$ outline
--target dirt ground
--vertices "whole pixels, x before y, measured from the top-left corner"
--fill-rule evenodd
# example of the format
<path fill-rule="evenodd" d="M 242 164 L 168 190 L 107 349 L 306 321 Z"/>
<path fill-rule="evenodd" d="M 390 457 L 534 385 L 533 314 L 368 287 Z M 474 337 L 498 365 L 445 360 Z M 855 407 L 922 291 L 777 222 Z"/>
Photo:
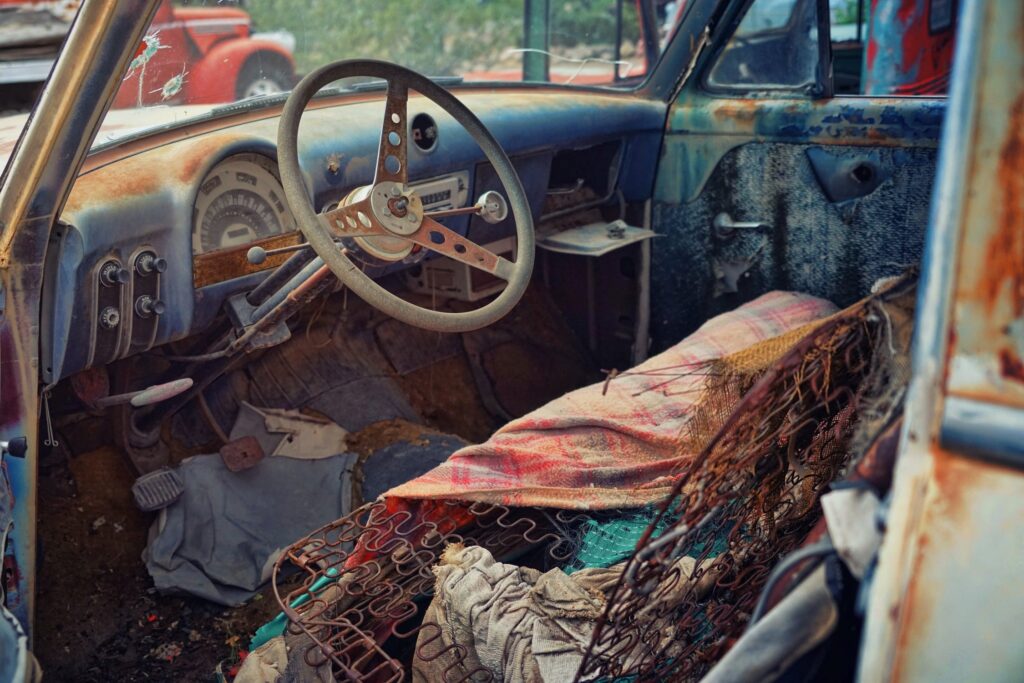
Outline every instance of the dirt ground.
<path fill-rule="evenodd" d="M 112 448 L 104 448 L 72 458 L 69 464 L 77 486 L 77 495 L 69 496 L 59 470 L 42 477 L 40 496 L 40 536 L 43 540 L 38 579 L 35 650 L 47 681 L 107 682 L 112 681 L 176 681 L 211 680 L 219 661 L 229 667 L 256 628 L 279 611 L 269 589 L 241 608 L 227 609 L 202 600 L 156 595 L 141 559 L 149 526 L 156 515 L 139 512 L 131 498 L 130 487 L 135 475 L 123 454 Z"/>
<path fill-rule="evenodd" d="M 84 683 L 119 681 L 171 682 L 212 680 L 218 664 L 229 674 L 256 629 L 281 611 L 269 586 L 242 607 L 226 608 L 200 599 L 157 595 L 142 560 L 149 528 L 158 515 L 139 511 L 129 493 L 135 474 L 125 455 L 109 446 L 71 458 L 68 469 L 56 466 L 42 476 L 40 488 L 40 537 L 44 539 L 38 577 L 35 653 L 43 668 L 45 681 L 74 681 Z M 377 423 L 349 436 L 349 449 L 364 455 L 399 440 L 414 442 L 433 430 L 399 420 Z"/>

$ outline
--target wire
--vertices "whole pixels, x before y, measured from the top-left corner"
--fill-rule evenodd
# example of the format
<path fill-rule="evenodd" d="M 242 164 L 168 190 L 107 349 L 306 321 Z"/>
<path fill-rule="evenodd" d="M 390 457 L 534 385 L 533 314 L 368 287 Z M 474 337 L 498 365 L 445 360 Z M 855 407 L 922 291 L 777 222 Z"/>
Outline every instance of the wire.
<path fill-rule="evenodd" d="M 613 66 L 624 66 L 627 74 L 633 67 L 633 63 L 625 60 L 610 60 L 602 58 L 593 57 L 583 58 L 572 58 L 556 54 L 545 50 L 534 48 L 516 48 L 508 51 L 514 53 L 524 53 L 528 52 L 542 54 L 558 60 L 572 63 L 579 64 L 579 67 L 565 83 L 569 84 L 580 74 L 585 66 L 589 63 L 596 63 L 605 64 Z"/>
<path fill-rule="evenodd" d="M 188 363 L 203 362 L 214 360 L 224 357 L 228 354 L 228 349 L 226 348 L 219 351 L 198 355 L 188 356 L 166 355 L 162 355 L 159 357 L 172 362 L 184 362 Z"/>
<path fill-rule="evenodd" d="M 222 444 L 226 444 L 230 442 L 229 436 L 224 431 L 215 417 L 212 412 L 205 397 L 204 390 L 199 390 L 196 395 L 197 402 L 201 413 Z"/>
<path fill-rule="evenodd" d="M 219 346 L 224 343 L 224 348 L 220 350 L 197 355 L 176 355 L 161 353 L 153 354 L 157 357 L 172 362 L 183 362 L 187 363 L 202 362 L 219 359 L 225 356 L 229 353 L 231 341 L 233 336 L 231 329 L 219 335 L 221 336 L 214 342 L 209 346 Z"/>
<path fill-rule="evenodd" d="M 817 567 L 826 556 L 837 553 L 830 540 L 827 536 L 818 542 L 795 551 L 783 558 L 772 571 L 762 591 L 757 604 L 751 615 L 747 627 L 748 631 L 759 619 L 763 617 L 768 608 L 768 602 L 777 582 L 795 566 L 809 559 L 817 559 L 807 570 Z M 801 579 L 806 575 L 806 571 Z"/>

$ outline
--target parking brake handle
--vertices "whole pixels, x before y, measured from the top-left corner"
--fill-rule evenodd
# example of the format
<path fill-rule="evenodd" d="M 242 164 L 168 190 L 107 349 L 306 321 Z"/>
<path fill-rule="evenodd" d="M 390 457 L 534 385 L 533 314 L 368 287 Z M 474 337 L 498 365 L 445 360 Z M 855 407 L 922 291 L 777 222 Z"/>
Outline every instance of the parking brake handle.
<path fill-rule="evenodd" d="M 193 380 L 189 378 L 183 378 L 162 384 L 151 386 L 143 390 L 104 397 L 95 401 L 93 405 L 97 408 L 104 408 L 129 403 L 132 407 L 139 408 L 167 400 L 180 394 L 193 386 Z"/>

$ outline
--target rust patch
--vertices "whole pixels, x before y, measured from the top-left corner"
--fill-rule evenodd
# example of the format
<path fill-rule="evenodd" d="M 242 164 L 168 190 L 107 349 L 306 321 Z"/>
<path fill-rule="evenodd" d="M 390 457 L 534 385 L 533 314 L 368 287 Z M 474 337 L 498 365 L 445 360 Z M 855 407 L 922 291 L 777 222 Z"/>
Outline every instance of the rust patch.
<path fill-rule="evenodd" d="M 996 180 L 1001 190 L 1001 211 L 998 222 L 998 231 L 988 244 L 986 267 L 981 285 L 983 297 L 991 313 L 1008 281 L 1014 317 L 1020 316 L 1024 311 L 1024 232 L 1021 228 L 1024 223 L 1024 172 L 1024 93 L 1017 97 L 1011 110 L 1009 134 L 1000 151 Z"/>
<path fill-rule="evenodd" d="M 300 240 L 300 233 L 296 231 L 285 234 L 273 236 L 237 247 L 196 255 L 193 262 L 193 277 L 194 287 L 198 288 L 276 267 L 289 258 L 293 252 L 269 255 L 263 263 L 256 265 L 249 263 L 246 253 L 254 246 L 261 246 L 268 250 L 298 244 Z"/>
<path fill-rule="evenodd" d="M 752 122 L 755 120 L 758 108 L 758 101 L 751 99 L 737 99 L 735 100 L 727 100 L 716 106 L 714 106 L 712 111 L 715 118 L 720 119 L 747 122 Z"/>
<path fill-rule="evenodd" d="M 980 463 L 975 460 L 968 461 L 937 449 L 934 453 L 934 469 L 932 475 L 938 496 L 942 503 L 942 516 L 957 518 L 962 513 L 963 499 L 962 492 L 973 485 L 974 480 L 978 479 Z"/>
<path fill-rule="evenodd" d="M 928 496 L 941 501 L 937 507 L 932 501 L 928 503 L 919 527 L 922 531 L 918 537 L 913 566 L 905 593 L 898 609 L 898 629 L 892 680 L 901 680 L 903 676 L 904 657 L 910 654 L 920 637 L 918 630 L 932 621 L 932 602 L 928 596 L 936 587 L 927 585 L 920 578 L 933 544 L 931 533 L 942 519 L 955 517 L 961 511 L 963 504 L 962 490 L 974 477 L 969 467 L 962 467 L 958 459 L 936 449 L 932 451 L 933 468 L 931 485 L 935 490 Z"/>
<path fill-rule="evenodd" d="M 922 578 L 925 566 L 938 564 L 947 560 L 941 556 L 929 557 L 930 553 L 948 553 L 951 545 L 966 532 L 970 532 L 968 498 L 977 499 L 978 492 L 986 490 L 993 472 L 1011 472 L 1011 468 L 962 456 L 934 448 L 931 452 L 933 464 L 926 507 L 919 526 L 921 530 L 909 582 L 899 608 L 899 627 L 892 680 L 902 680 L 904 662 L 914 654 L 919 654 L 928 627 L 949 615 L 933 614 L 934 596 L 951 588 L 947 585 L 930 583 Z"/>
<path fill-rule="evenodd" d="M 889 136 L 887 135 L 885 131 L 875 127 L 869 127 L 866 132 L 867 136 L 870 140 L 879 141 L 885 141 L 889 140 Z"/>
<path fill-rule="evenodd" d="M 236 140 L 237 136 L 214 135 L 199 139 L 196 143 L 190 146 L 186 155 L 182 158 L 177 174 L 178 180 L 184 183 L 196 181 L 202 166 L 224 150 L 227 145 Z"/>
<path fill-rule="evenodd" d="M 1024 382 L 1024 363 L 1012 350 L 1004 348 L 1000 350 L 999 354 L 1000 372 L 1003 377 L 1020 382 Z"/>
<path fill-rule="evenodd" d="M 189 122 L 188 126 L 182 126 L 134 139 L 125 140 L 109 148 L 90 154 L 84 162 L 83 171 L 89 172 L 106 165 L 157 147 L 255 122 L 275 119 L 281 115 L 284 107 L 281 103 L 231 115 Z M 503 103 L 522 104 L 527 107 L 538 105 L 555 105 L 568 107 L 584 98 L 590 101 L 600 100 L 609 103 L 628 101 L 635 96 L 627 91 L 602 93 L 599 97 L 591 93 L 569 96 L 562 92 L 531 86 L 503 89 L 497 92 L 488 84 L 462 86 L 455 89 L 455 94 L 461 98 L 482 95 L 499 97 Z M 318 98 L 306 104 L 306 112 L 337 107 L 343 105 L 384 100 L 384 93 L 346 93 Z"/>
<path fill-rule="evenodd" d="M 79 176 L 74 185 L 65 207 L 65 211 L 78 212 L 91 205 L 99 205 L 116 198 L 122 201 L 129 198 L 152 194 L 158 192 L 163 181 L 159 173 L 149 169 L 139 169 L 140 164 L 124 163 L 106 168 L 103 172 Z"/>
<path fill-rule="evenodd" d="M 216 134 L 196 140 L 187 146 L 168 146 L 158 147 L 132 157 L 121 159 L 119 163 L 106 165 L 81 174 L 76 181 L 66 206 L 65 211 L 76 212 L 91 206 L 122 202 L 138 197 L 157 193 L 176 181 L 180 184 L 189 184 L 195 182 L 203 165 L 212 159 L 241 137 L 235 134 Z"/>
<path fill-rule="evenodd" d="M 898 450 L 899 441 L 904 418 L 900 415 L 894 419 L 876 436 L 874 440 L 855 467 L 851 479 L 867 481 L 873 487 L 875 491 L 883 494 L 888 491 L 891 486 L 892 477 Z"/>

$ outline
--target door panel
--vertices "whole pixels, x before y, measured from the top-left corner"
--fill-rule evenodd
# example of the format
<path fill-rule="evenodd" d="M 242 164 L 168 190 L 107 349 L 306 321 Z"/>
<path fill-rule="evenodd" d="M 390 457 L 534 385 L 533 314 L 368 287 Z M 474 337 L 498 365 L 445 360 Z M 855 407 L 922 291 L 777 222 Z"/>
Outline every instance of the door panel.
<path fill-rule="evenodd" d="M 944 106 L 940 99 L 853 98 L 757 100 L 709 96 L 691 85 L 672 107 L 655 190 L 653 225 L 662 236 L 653 247 L 651 327 L 655 346 L 662 348 L 678 341 L 708 318 L 774 289 L 796 290 L 822 296 L 843 307 L 866 294 L 875 280 L 920 262 Z M 734 222 L 762 223 L 764 227 L 728 229 L 715 228 L 716 217 L 725 214 Z"/>

